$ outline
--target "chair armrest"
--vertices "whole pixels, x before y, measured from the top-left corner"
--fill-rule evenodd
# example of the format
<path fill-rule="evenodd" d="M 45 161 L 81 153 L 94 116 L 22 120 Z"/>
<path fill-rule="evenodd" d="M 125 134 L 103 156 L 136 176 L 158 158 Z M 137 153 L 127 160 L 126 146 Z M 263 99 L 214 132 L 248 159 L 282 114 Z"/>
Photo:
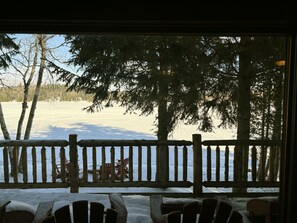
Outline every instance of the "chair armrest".
<path fill-rule="evenodd" d="M 4 201 L 0 202 L 0 223 L 2 223 L 4 221 L 4 217 L 6 210 L 6 206 L 10 203 L 12 202 L 9 200 L 6 201 Z"/>
<path fill-rule="evenodd" d="M 44 202 L 40 202 L 39 204 L 33 220 L 32 223 L 40 223 L 45 219 L 51 214 L 54 203 L 54 201 L 46 201 Z"/>
<path fill-rule="evenodd" d="M 111 208 L 117 211 L 118 215 L 117 216 L 117 223 L 126 223 L 127 221 L 128 212 L 123 198 L 121 194 L 122 193 L 113 193 L 109 194 L 109 197 Z"/>
<path fill-rule="evenodd" d="M 163 200 L 161 195 L 151 195 L 150 198 L 150 215 L 153 222 L 154 223 L 166 223 L 167 221 L 167 215 L 163 215 L 162 212 L 162 208 Z"/>

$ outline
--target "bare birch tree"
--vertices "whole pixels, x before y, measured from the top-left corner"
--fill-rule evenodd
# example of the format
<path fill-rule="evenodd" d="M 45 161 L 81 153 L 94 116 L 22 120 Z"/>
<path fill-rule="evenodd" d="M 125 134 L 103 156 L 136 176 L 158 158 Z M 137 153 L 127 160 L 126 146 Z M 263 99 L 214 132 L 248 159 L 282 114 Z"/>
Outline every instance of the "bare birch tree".
<path fill-rule="evenodd" d="M 32 127 L 36 109 L 41 90 L 41 86 L 43 82 L 44 74 L 46 66 L 47 54 L 51 50 L 47 46 L 47 41 L 54 36 L 52 35 L 38 34 L 34 34 L 25 42 L 23 38 L 20 44 L 23 47 L 19 56 L 14 58 L 11 64 L 12 68 L 13 66 L 14 74 L 21 78 L 23 86 L 23 95 L 22 106 L 20 115 L 17 127 L 16 140 L 20 140 L 22 137 L 22 132 L 23 126 L 25 119 L 26 114 L 29 107 L 29 90 L 32 85 L 35 78 L 37 77 L 34 93 L 31 104 L 24 135 L 22 139 L 29 139 Z M 5 139 L 10 140 L 11 137 L 5 122 L 5 117 L 3 113 L 2 107 L 0 107 L 0 118 L 1 128 Z M 22 172 L 22 159 L 19 159 L 19 171 Z M 10 159 L 13 160 L 13 155 L 10 151 Z"/>
<path fill-rule="evenodd" d="M 44 69 L 45 69 L 46 53 L 47 51 L 46 44 L 48 37 L 45 35 L 37 35 L 37 40 L 40 47 L 41 52 L 40 59 L 40 64 L 38 72 L 38 76 L 36 86 L 34 95 L 31 106 L 30 113 L 28 119 L 26 128 L 24 136 L 24 139 L 29 139 L 35 113 L 36 107 L 40 93 L 41 86 L 43 77 Z"/>

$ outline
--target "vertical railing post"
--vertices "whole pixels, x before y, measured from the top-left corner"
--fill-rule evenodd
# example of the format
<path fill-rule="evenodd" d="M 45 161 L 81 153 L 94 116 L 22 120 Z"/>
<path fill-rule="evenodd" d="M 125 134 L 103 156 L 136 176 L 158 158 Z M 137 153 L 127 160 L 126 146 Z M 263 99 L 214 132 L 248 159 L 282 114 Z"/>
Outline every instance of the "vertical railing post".
<path fill-rule="evenodd" d="M 70 171 L 69 175 L 70 179 L 70 192 L 73 193 L 78 193 L 79 191 L 79 174 L 78 157 L 77 140 L 77 136 L 76 134 L 73 134 L 69 135 L 69 148 L 70 166 Z"/>
<path fill-rule="evenodd" d="M 202 171 L 203 167 L 202 166 L 202 144 L 201 135 L 199 134 L 194 134 L 192 135 L 193 145 L 193 193 L 194 197 L 197 197 L 202 195 Z"/>
<path fill-rule="evenodd" d="M 167 181 L 168 169 L 169 171 L 168 164 L 168 148 L 166 144 L 158 144 L 157 149 L 157 177 L 157 182 L 161 182 L 163 183 Z"/>

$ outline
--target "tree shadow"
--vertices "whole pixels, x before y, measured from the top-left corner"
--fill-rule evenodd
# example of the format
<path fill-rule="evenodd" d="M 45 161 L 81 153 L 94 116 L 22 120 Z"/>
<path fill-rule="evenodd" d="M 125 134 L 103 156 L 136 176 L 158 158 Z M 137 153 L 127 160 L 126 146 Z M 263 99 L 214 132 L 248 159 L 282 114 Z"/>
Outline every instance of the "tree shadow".
<path fill-rule="evenodd" d="M 68 139 L 70 134 L 77 134 L 78 139 L 135 139 L 158 139 L 152 134 L 142 133 L 115 127 L 94 125 L 77 122 L 79 123 L 74 123 L 68 128 L 59 127 L 55 126 L 49 126 L 48 131 L 40 132 L 30 139 L 45 139 L 43 138 L 52 139 Z"/>

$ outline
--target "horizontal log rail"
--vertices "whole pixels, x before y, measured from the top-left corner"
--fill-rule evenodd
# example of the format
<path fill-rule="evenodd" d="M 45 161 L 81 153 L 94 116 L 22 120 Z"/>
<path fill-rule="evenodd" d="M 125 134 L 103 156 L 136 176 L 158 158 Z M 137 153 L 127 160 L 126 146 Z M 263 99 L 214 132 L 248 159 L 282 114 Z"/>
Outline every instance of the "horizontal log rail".
<path fill-rule="evenodd" d="M 54 146 L 65 147 L 69 145 L 69 142 L 66 140 L 0 140 L 0 147 L 15 147 L 17 146 L 22 147 L 45 146 Z"/>
<path fill-rule="evenodd" d="M 258 146 L 279 146 L 281 145 L 281 141 L 279 140 L 205 140 L 201 143 L 205 146 L 236 146 L 241 145 Z"/>
<path fill-rule="evenodd" d="M 166 182 L 147 182 L 149 181 L 143 182 L 145 181 L 139 182 L 128 182 L 130 181 L 126 182 L 121 186 L 126 187 L 142 187 L 157 188 L 161 188 L 180 187 L 189 187 L 193 186 L 193 183 L 189 181 L 181 182 L 176 182 L 172 181 Z M 114 187 L 116 183 L 112 182 L 96 182 L 98 183 L 90 182 L 84 182 L 80 184 L 80 186 L 87 187 Z"/>
<path fill-rule="evenodd" d="M 0 183 L 0 188 L 5 189 L 16 189 L 14 188 L 23 189 L 36 189 L 53 188 L 69 188 L 69 183 L 54 183 L 51 182 L 47 183 Z"/>
<path fill-rule="evenodd" d="M 216 187 L 235 188 L 243 188 L 241 187 L 248 188 L 273 188 L 281 186 L 279 182 L 257 182 L 247 181 L 243 182 L 237 181 L 238 182 L 230 181 L 221 181 L 217 182 L 211 181 L 206 181 L 202 183 L 203 186 L 208 187 Z"/>
<path fill-rule="evenodd" d="M 100 140 L 84 139 L 86 140 L 81 140 L 77 142 L 77 145 L 81 147 L 103 146 L 147 146 L 170 145 L 182 146 L 186 145 L 187 146 L 192 145 L 192 142 L 191 141 L 181 140 L 168 140 L 164 141 L 152 140 Z"/>

